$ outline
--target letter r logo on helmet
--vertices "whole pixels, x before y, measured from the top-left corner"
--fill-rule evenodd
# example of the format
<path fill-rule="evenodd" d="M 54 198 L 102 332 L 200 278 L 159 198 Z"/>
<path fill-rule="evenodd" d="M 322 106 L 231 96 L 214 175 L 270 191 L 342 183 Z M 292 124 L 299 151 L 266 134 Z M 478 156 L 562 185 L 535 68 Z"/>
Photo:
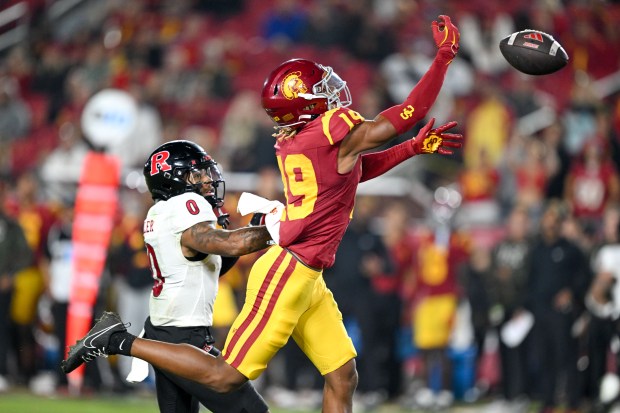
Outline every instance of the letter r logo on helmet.
<path fill-rule="evenodd" d="M 157 174 L 161 171 L 169 171 L 173 168 L 166 162 L 170 155 L 169 151 L 164 151 L 153 154 L 151 158 L 151 164 L 150 175 L 152 176 Z"/>

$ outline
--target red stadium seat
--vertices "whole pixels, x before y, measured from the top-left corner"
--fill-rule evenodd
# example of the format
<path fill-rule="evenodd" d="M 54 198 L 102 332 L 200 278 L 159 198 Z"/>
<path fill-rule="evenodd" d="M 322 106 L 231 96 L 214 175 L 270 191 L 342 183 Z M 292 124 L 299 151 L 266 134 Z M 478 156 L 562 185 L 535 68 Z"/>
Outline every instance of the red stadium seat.
<path fill-rule="evenodd" d="M 11 168 L 12 172 L 16 175 L 35 167 L 38 166 L 42 158 L 58 144 L 58 135 L 56 126 L 45 126 L 35 130 L 28 136 L 20 140 L 14 141 L 11 146 L 11 159 L 12 163 Z"/>

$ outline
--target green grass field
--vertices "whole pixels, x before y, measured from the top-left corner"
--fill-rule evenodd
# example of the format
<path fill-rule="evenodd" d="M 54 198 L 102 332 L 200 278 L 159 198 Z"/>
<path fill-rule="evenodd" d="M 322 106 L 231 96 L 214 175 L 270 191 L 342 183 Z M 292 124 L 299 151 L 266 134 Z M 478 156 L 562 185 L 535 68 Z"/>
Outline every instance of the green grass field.
<path fill-rule="evenodd" d="M 66 397 L 39 397 L 26 392 L 0 393 L 0 413 L 7 413 L 158 413 L 158 409 L 154 398 L 148 397 L 124 397 L 116 395 L 106 397 L 101 395 L 94 397 L 83 396 L 78 398 Z M 386 406 L 376 411 L 382 413 L 411 413 L 411 410 L 403 410 L 396 407 Z M 286 410 L 271 408 L 272 413 L 319 413 L 319 411 L 297 410 Z M 454 409 L 455 412 L 463 412 L 467 410 Z"/>
<path fill-rule="evenodd" d="M 0 394 L 0 412 L 5 413 L 157 413 L 158 409 L 154 399 L 115 396 L 108 398 L 99 397 L 63 398 L 53 398 L 39 397 L 25 393 L 19 394 Z M 320 413 L 317 411 L 271 409 L 272 413 Z M 383 408 L 380 412 L 391 413 L 405 413 L 401 410 L 388 408 Z"/>

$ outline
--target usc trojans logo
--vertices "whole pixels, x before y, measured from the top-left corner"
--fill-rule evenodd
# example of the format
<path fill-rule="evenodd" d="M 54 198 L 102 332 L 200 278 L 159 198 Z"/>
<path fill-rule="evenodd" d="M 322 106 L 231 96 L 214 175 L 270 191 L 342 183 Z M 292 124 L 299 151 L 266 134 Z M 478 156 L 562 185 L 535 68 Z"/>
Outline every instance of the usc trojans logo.
<path fill-rule="evenodd" d="M 407 105 L 400 114 L 401 118 L 405 120 L 406 120 L 412 117 L 415 110 L 415 108 L 411 105 Z"/>
<path fill-rule="evenodd" d="M 306 93 L 308 89 L 300 78 L 301 74 L 300 70 L 295 72 L 292 72 L 287 75 L 282 82 L 281 89 L 283 94 L 286 99 L 291 100 L 298 97 L 298 93 Z"/>
<path fill-rule="evenodd" d="M 435 134 L 429 134 L 425 139 L 423 143 L 422 153 L 434 153 L 438 150 L 442 143 L 442 138 L 439 136 Z"/>

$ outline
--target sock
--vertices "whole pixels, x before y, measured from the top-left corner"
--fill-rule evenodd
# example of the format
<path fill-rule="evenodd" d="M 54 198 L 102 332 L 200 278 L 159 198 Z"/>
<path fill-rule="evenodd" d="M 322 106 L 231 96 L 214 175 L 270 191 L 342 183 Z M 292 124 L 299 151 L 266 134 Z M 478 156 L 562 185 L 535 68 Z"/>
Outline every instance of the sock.
<path fill-rule="evenodd" d="M 131 334 L 126 331 L 123 332 L 117 332 L 112 334 L 110 338 L 108 352 L 106 352 L 110 355 L 119 354 L 129 356 L 131 355 L 130 352 L 132 345 L 134 341 L 137 337 Z"/>

